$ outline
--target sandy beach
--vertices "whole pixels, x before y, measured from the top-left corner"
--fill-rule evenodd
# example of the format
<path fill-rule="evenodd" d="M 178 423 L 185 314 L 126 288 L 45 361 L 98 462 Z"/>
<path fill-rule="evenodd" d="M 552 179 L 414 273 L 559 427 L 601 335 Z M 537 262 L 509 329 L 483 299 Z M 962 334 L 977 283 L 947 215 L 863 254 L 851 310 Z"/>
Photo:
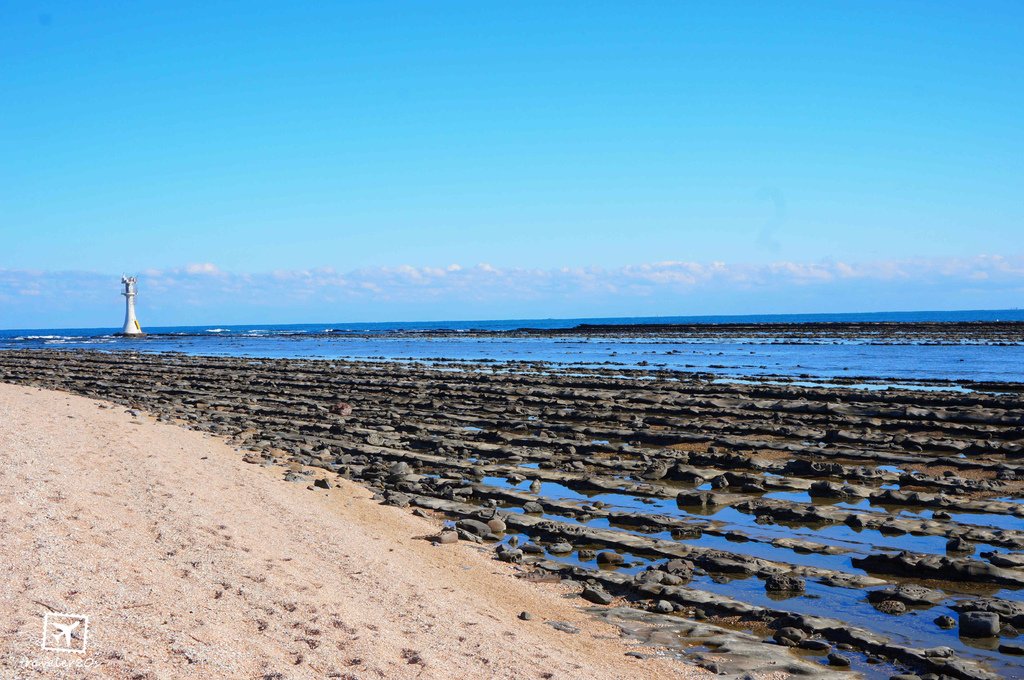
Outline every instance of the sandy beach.
<path fill-rule="evenodd" d="M 55 391 L 0 384 L 0 448 L 5 458 L 0 480 L 0 563 L 7 585 L 0 595 L 0 618 L 4 626 L 2 662 L 3 677 L 224 678 L 677 678 L 706 676 L 706 672 L 670 660 L 630 658 L 617 630 L 590 617 L 558 585 L 529 583 L 513 578 L 516 567 L 496 562 L 471 543 L 437 546 L 422 538 L 437 532 L 441 522 L 373 502 L 369 491 L 353 483 L 333 478 L 331 490 L 281 482 L 281 468 L 246 464 L 238 451 L 214 437 L 128 413 L 123 407 Z M 42 651 L 40 641 L 46 612 L 88 615 L 87 649 L 80 653 Z M 562 620 L 581 632 L 563 633 L 547 623 Z"/>

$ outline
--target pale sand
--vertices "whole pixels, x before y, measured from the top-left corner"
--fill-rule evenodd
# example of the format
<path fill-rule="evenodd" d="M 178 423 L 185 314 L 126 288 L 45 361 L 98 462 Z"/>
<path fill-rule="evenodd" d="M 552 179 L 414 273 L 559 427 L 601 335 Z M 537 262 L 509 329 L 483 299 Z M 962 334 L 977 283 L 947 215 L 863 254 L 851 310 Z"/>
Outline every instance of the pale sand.
<path fill-rule="evenodd" d="M 523 582 L 513 577 L 514 568 L 494 561 L 478 547 L 467 544 L 435 546 L 419 537 L 436 532 L 441 522 L 375 503 L 364 488 L 338 479 L 330 492 L 282 481 L 282 469 L 245 464 L 240 453 L 213 437 L 126 413 L 124 408 L 62 393 L 0 383 L 0 568 L 4 573 L 0 604 L 2 677 L 233 678 L 654 678 L 706 676 L 705 672 L 668 659 L 636 660 L 616 631 L 581 612 L 582 601 L 558 586 Z M 88 648 L 83 654 L 41 651 L 42 615 L 48 610 L 89 615 Z M 32 664 L 95 663 L 91 670 L 24 668 L 25 660 Z M 549 620 L 567 621 L 582 630 L 569 635 L 544 624 Z M 534 615 L 530 622 L 516 619 L 523 609 Z"/>

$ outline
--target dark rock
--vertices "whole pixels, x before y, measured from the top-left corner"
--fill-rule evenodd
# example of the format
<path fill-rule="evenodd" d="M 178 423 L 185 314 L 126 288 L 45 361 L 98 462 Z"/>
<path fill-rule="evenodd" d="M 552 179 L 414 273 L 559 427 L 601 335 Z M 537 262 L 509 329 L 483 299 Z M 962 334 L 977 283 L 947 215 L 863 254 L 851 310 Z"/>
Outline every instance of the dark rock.
<path fill-rule="evenodd" d="M 601 588 L 594 586 L 586 586 L 582 592 L 581 597 L 586 600 L 595 604 L 608 605 L 613 601 L 613 596 Z"/>
<path fill-rule="evenodd" d="M 868 496 L 870 492 L 866 489 L 849 485 L 844 485 L 824 480 L 813 482 L 807 493 L 812 497 L 831 498 L 856 498 Z"/>
<path fill-rule="evenodd" d="M 566 622 L 558 621 L 547 621 L 546 623 L 559 631 L 571 634 L 579 634 L 580 629 Z"/>
<path fill-rule="evenodd" d="M 765 590 L 769 592 L 804 592 L 806 588 L 806 584 L 804 579 L 794 574 L 771 574 L 765 580 Z"/>
<path fill-rule="evenodd" d="M 998 635 L 1000 628 L 1000 620 L 997 614 L 989 612 L 981 612 L 973 611 L 961 613 L 959 619 L 959 632 L 961 636 L 972 638 L 981 638 L 994 637 Z"/>
<path fill-rule="evenodd" d="M 956 552 L 971 553 L 975 550 L 973 544 L 961 537 L 953 537 L 946 542 L 946 550 L 949 552 Z"/>
<path fill-rule="evenodd" d="M 475 535 L 483 537 L 491 534 L 491 529 L 486 523 L 471 519 L 461 519 L 456 522 L 457 527 Z"/>
<path fill-rule="evenodd" d="M 385 505 L 403 508 L 409 507 L 411 503 L 411 498 L 406 494 L 398 492 L 388 492 L 385 496 Z"/>
<path fill-rule="evenodd" d="M 880 612 L 891 615 L 895 615 L 897 616 L 906 612 L 907 610 L 906 605 L 902 602 L 898 600 L 885 600 L 874 604 L 875 608 Z"/>
<path fill-rule="evenodd" d="M 815 639 L 805 639 L 800 642 L 798 646 L 802 649 L 817 652 L 826 652 L 832 649 L 832 645 L 826 641 Z"/>
<path fill-rule="evenodd" d="M 705 491 L 682 491 L 677 496 L 677 504 L 683 507 L 694 506 L 701 506 L 706 507 L 711 506 L 728 505 L 730 497 L 728 494 L 716 493 Z"/>
<path fill-rule="evenodd" d="M 321 478 L 314 481 L 313 485 L 316 487 L 326 489 L 330 489 L 333 487 L 328 480 L 324 478 Z"/>
<path fill-rule="evenodd" d="M 877 590 L 869 591 L 867 595 L 869 602 L 879 602 L 893 600 L 909 605 L 932 605 L 937 604 L 943 600 L 945 596 L 941 592 L 921 586 L 912 585 L 903 585 L 891 586 Z"/>
<path fill-rule="evenodd" d="M 527 611 L 523 611 L 517 616 L 521 620 L 528 621 L 532 619 L 532 615 Z"/>
<path fill-rule="evenodd" d="M 671 559 L 662 568 L 662 570 L 670 574 L 684 577 L 688 580 L 692 575 L 694 567 L 693 563 L 682 559 Z"/>
<path fill-rule="evenodd" d="M 827 658 L 829 665 L 837 667 L 849 667 L 851 663 L 848 657 L 835 653 L 829 653 Z"/>
<path fill-rule="evenodd" d="M 787 639 L 797 643 L 801 642 L 807 637 L 807 633 L 801 629 L 792 627 L 784 627 L 775 631 L 773 638 L 777 641 L 783 639 Z"/>

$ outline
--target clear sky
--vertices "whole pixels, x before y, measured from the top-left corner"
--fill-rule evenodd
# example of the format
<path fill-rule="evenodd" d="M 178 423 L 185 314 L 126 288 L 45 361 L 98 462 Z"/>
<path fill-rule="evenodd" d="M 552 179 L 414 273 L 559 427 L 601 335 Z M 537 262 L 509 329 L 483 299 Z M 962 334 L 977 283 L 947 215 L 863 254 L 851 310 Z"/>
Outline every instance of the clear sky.
<path fill-rule="evenodd" d="M 1024 295 L 1024 4 L 1017 2 L 401 2 L 101 2 L 22 2 L 0 4 L 0 327 L 115 326 L 120 272 L 139 272 L 140 308 L 161 324 L 722 313 L 1016 307 Z"/>

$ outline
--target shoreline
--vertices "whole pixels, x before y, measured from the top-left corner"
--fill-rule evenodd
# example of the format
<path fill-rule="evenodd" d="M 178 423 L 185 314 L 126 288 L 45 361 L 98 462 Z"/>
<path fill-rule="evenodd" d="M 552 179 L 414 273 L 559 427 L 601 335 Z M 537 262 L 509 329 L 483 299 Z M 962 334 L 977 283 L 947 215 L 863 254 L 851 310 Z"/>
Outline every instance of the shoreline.
<path fill-rule="evenodd" d="M 376 504 L 367 490 L 347 480 L 332 479 L 330 490 L 282 482 L 279 468 L 250 465 L 219 439 L 68 393 L 0 384 L 0 442 L 4 451 L 2 565 L 11 586 L 0 599 L 5 629 L 2 665 L 14 677 L 178 677 L 199 672 L 207 677 L 431 677 L 639 678 L 700 677 L 707 673 L 668 658 L 630 658 L 616 628 L 586 614 L 556 585 L 519 581 L 512 566 L 495 563 L 470 544 L 435 546 L 421 537 L 437 532 L 442 520 Z M 90 617 L 85 652 L 79 655 L 39 650 L 41 616 L 47 612 L 80 612 Z M 559 620 L 580 632 L 566 634 L 546 624 Z M 523 609 L 533 613 L 529 622 L 516 617 Z"/>
<path fill-rule="evenodd" d="M 997 610 L 1024 585 L 1024 567 L 1014 555 L 1024 549 L 1023 451 L 1018 432 L 1022 400 L 1018 395 L 890 390 L 879 392 L 769 384 L 720 384 L 701 378 L 635 381 L 611 369 L 587 375 L 555 370 L 534 374 L 490 367 L 451 369 L 418 365 L 317 360 L 279 360 L 74 352 L 0 352 L 0 380 L 67 389 L 152 413 L 158 418 L 229 438 L 251 463 L 312 466 L 370 487 L 386 505 L 441 513 L 455 521 L 460 539 L 485 547 L 502 560 L 569 579 L 594 602 L 625 597 L 648 624 L 666 607 L 680 620 L 708 620 L 778 643 L 781 628 L 798 628 L 803 638 L 793 641 L 826 673 L 826 654 L 837 655 L 868 677 L 887 677 L 907 667 L 959 677 L 992 677 L 977 664 L 1015 664 L 1013 639 L 996 640 L 990 651 L 973 647 L 928 622 L 936 614 Z M 763 599 L 769 582 L 782 577 L 801 591 Z M 508 529 L 499 537 L 478 528 L 496 509 Z M 898 617 L 909 608 L 929 617 L 908 630 Z M 597 568 L 595 555 L 615 552 L 622 566 Z M 954 655 L 939 656 L 933 649 L 950 646 Z M 819 526 L 812 535 L 788 529 Z M 758 645 L 764 650 L 786 649 L 784 644 Z"/>

